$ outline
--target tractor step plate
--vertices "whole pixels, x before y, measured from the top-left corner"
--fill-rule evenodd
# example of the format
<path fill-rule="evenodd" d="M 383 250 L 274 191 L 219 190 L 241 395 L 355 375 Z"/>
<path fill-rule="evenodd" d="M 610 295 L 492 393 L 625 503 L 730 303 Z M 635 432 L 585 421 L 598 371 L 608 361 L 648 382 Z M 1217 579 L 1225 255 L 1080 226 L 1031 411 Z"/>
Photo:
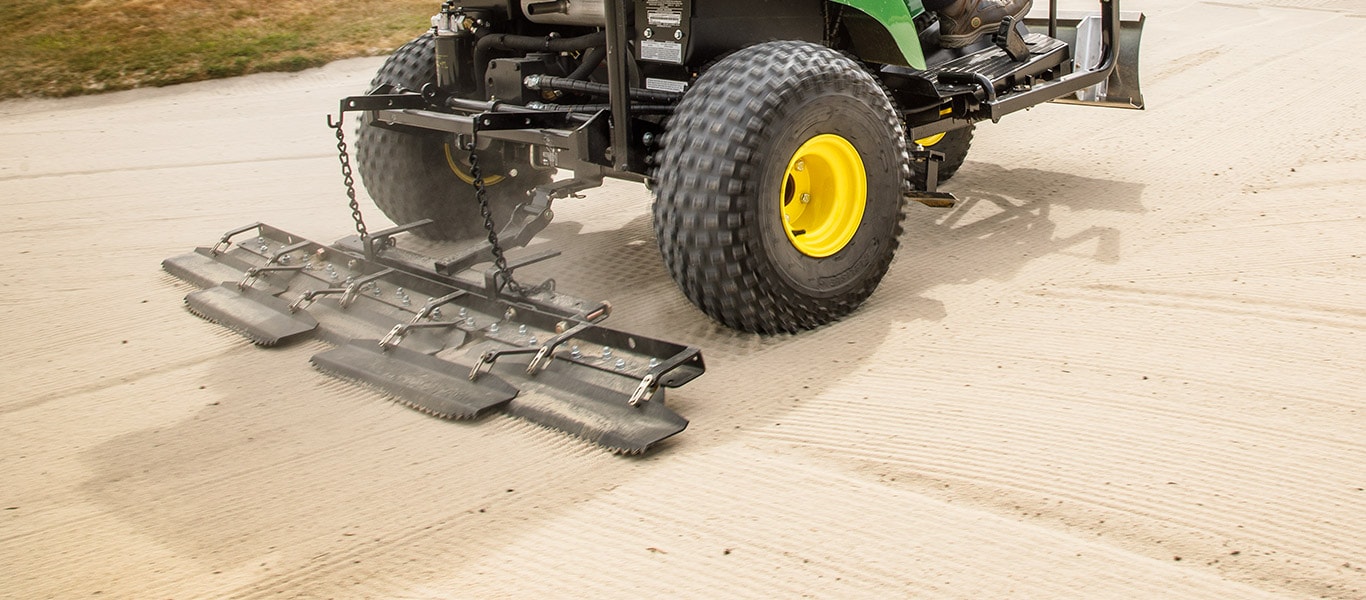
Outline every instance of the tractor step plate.
<path fill-rule="evenodd" d="M 704 362 L 697 348 L 605 328 L 598 324 L 609 314 L 608 306 L 548 290 L 513 299 L 488 288 L 484 274 L 467 271 L 448 276 L 438 273 L 434 262 L 383 244 L 379 255 L 368 259 L 354 238 L 326 247 L 260 223 L 230 231 L 215 245 L 163 261 L 165 271 L 200 288 L 185 298 L 189 311 L 236 331 L 257 345 L 274 345 L 312 336 L 336 346 L 312 357 L 315 366 L 328 374 L 365 384 L 423 412 L 448 419 L 474 419 L 498 410 L 593 442 L 620 453 L 639 453 L 684 430 L 688 421 L 664 405 L 665 388 L 680 387 L 705 372 Z"/>
<path fill-rule="evenodd" d="M 1028 60 L 1018 61 L 1011 58 L 1005 50 L 994 46 L 929 69 L 928 74 L 936 78 L 942 87 L 953 88 L 985 81 L 990 82 L 996 92 L 1005 92 L 1018 81 L 1035 76 L 1062 63 L 1069 58 L 1067 44 L 1039 33 L 1032 33 L 1024 38 L 1029 50 Z M 941 92 L 941 96 L 951 96 L 955 93 L 947 89 Z"/>

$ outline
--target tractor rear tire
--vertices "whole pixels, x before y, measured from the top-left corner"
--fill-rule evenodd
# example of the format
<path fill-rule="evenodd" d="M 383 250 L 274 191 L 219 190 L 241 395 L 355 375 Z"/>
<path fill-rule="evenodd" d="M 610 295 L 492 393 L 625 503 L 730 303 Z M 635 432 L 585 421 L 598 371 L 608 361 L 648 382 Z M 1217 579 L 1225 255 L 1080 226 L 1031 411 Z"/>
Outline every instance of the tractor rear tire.
<path fill-rule="evenodd" d="M 486 229 L 476 197 L 466 151 L 458 149 L 452 135 L 439 132 L 399 130 L 376 126 L 370 113 L 364 113 L 360 120 L 357 148 L 357 167 L 364 185 L 377 206 L 395 223 L 402 224 L 426 218 L 434 219 L 434 224 L 414 231 L 417 235 L 433 240 L 453 240 L 486 237 Z M 527 201 L 527 191 L 552 179 L 552 171 L 532 169 L 526 159 L 506 159 L 502 146 L 496 144 L 479 151 L 480 165 L 496 229 L 501 229 L 518 205 Z M 435 80 L 434 37 L 426 34 L 400 48 L 388 58 L 372 80 L 369 93 L 384 93 L 397 89 L 416 91 Z"/>
<path fill-rule="evenodd" d="M 704 313 L 730 328 L 766 334 L 798 331 L 832 323 L 856 309 L 872 294 L 890 266 L 902 229 L 904 199 L 910 183 L 904 126 L 881 84 L 854 60 L 829 48 L 804 42 L 779 41 L 754 45 L 728 56 L 706 71 L 681 101 L 668 124 L 655 178 L 654 228 L 663 259 L 683 293 Z"/>
<path fill-rule="evenodd" d="M 918 143 L 927 149 L 941 152 L 946 156 L 938 169 L 938 183 L 942 184 L 952 178 L 965 161 L 972 141 L 975 125 L 969 125 L 968 127 L 957 129 L 944 133 L 939 139 L 927 138 L 912 143 Z M 911 167 L 916 189 L 924 190 L 925 186 L 926 171 L 923 164 L 912 162 Z"/>

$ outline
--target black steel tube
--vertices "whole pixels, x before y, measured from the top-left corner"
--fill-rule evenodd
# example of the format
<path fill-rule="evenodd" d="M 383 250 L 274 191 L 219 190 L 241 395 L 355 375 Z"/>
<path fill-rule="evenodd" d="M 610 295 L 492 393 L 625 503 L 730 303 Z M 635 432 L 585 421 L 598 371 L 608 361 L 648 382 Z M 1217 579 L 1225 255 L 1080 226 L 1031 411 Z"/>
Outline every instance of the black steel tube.
<path fill-rule="evenodd" d="M 606 20 L 608 75 L 610 89 L 609 102 L 611 109 L 611 158 L 614 168 L 619 171 L 627 171 L 629 167 L 630 116 L 628 111 L 629 97 L 629 82 L 627 78 L 627 21 L 624 0 L 605 0 L 605 12 Z"/>
<path fill-rule="evenodd" d="M 569 6 L 568 0 L 551 0 L 553 1 L 540 2 L 531 4 L 526 7 L 528 15 L 548 14 L 559 13 L 567 13 Z"/>
<path fill-rule="evenodd" d="M 1058 9 L 1058 0 L 1050 0 L 1049 5 L 1049 37 L 1056 39 L 1057 37 Z"/>
<path fill-rule="evenodd" d="M 534 103 L 528 108 L 534 108 L 538 110 L 555 111 L 563 111 L 581 113 L 593 113 L 605 110 L 610 110 L 610 104 L 587 104 L 567 105 L 548 103 Z M 672 113 L 675 107 L 670 105 L 632 105 L 631 109 L 633 113 L 666 114 Z"/>
<path fill-rule="evenodd" d="M 527 87 L 534 89 L 556 90 L 597 95 L 609 95 L 612 87 L 608 84 L 544 75 L 534 75 L 527 77 Z M 683 95 L 678 93 L 637 88 L 629 88 L 628 93 L 631 100 L 638 101 L 661 102 L 677 102 Z"/>

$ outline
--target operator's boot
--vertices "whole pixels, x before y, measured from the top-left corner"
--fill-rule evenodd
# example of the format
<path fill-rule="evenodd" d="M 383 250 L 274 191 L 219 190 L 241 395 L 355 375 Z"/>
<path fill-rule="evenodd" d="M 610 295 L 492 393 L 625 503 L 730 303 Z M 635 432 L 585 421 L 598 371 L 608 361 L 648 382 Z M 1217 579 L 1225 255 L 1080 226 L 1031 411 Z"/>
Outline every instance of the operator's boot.
<path fill-rule="evenodd" d="M 940 20 L 940 44 L 946 48 L 957 48 L 967 46 L 975 42 L 984 35 L 995 31 L 1003 19 L 1008 16 L 1018 21 L 1028 13 L 1032 4 L 1032 0 L 953 0 L 948 6 L 938 9 Z"/>

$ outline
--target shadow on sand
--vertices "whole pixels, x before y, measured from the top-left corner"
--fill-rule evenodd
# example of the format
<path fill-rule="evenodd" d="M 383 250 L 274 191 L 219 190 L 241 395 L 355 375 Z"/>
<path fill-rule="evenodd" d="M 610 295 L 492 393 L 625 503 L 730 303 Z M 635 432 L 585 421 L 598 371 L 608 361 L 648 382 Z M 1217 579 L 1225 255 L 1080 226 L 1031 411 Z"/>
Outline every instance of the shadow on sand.
<path fill-rule="evenodd" d="M 656 460 L 731 442 L 748 429 L 777 422 L 801 400 L 818 396 L 859 368 L 886 341 L 888 327 L 869 327 L 869 320 L 901 324 L 939 321 L 949 308 L 921 294 L 937 286 L 990 279 L 1007 280 L 1036 257 L 1069 252 L 1107 263 L 1119 261 L 1119 230 L 1104 225 L 1107 212 L 1140 212 L 1143 186 L 1033 170 L 1011 170 L 972 162 L 950 186 L 964 202 L 950 211 L 910 207 L 899 257 L 884 285 L 868 305 L 844 321 L 799 335 L 757 336 L 723 329 L 705 318 L 682 297 L 659 260 L 650 223 L 647 191 L 640 189 L 640 214 L 618 229 L 585 233 L 583 224 L 569 221 L 552 224 L 529 251 L 555 247 L 565 255 L 522 274 L 529 280 L 553 275 L 564 292 L 612 301 L 618 309 L 608 325 L 703 347 L 710 370 L 704 377 L 670 394 L 670 405 L 693 422 L 688 430 L 640 460 L 611 459 L 589 449 L 562 456 L 556 482 L 529 482 L 518 473 L 539 454 L 566 451 L 563 444 L 548 448 L 546 439 L 499 427 L 496 436 L 481 432 L 490 422 L 509 418 L 497 414 L 473 423 L 430 420 L 397 405 L 377 406 L 378 393 L 336 393 L 340 386 L 308 367 L 309 344 L 276 350 L 243 349 L 225 354 L 198 377 L 209 390 L 221 390 L 220 401 L 175 426 L 132 433 L 102 445 L 84 456 L 93 474 L 83 491 L 172 549 L 224 569 L 249 567 L 238 562 L 276 551 L 275 545 L 344 525 L 315 522 L 312 508 L 353 503 L 355 520 L 374 514 L 412 514 L 411 522 L 394 526 L 414 530 L 468 514 L 515 489 L 535 488 L 540 514 L 475 532 L 495 543 L 575 502 L 616 485 Z M 1058 208 L 1096 211 L 1095 226 L 1060 237 L 1050 214 Z M 229 517 L 216 525 L 230 551 L 194 532 L 195 522 L 218 515 Z M 283 368 L 295 371 L 300 382 L 283 392 L 278 385 Z M 180 327 L 211 327 L 187 315 L 169 315 Z M 277 514 L 279 518 L 231 520 L 242 512 Z M 317 486 L 294 485 L 296 477 L 319 473 Z M 352 449 L 350 439 L 385 437 Z M 501 474 L 488 477 L 490 460 L 501 464 Z"/>

